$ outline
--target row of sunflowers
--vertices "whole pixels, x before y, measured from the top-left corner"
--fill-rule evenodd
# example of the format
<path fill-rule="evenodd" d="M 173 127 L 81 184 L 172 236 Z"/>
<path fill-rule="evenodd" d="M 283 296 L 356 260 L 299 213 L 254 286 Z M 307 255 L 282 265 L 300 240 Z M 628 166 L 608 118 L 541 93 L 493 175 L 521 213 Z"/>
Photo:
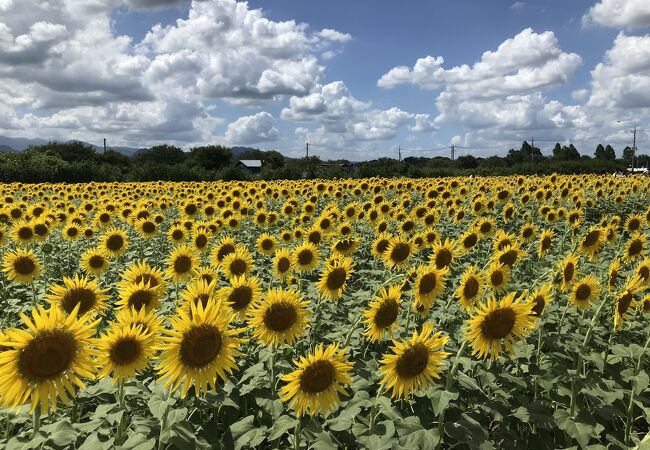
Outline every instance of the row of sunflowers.
<path fill-rule="evenodd" d="M 650 185 L 643 177 L 557 176 L 517 177 L 172 183 L 0 184 L 0 305 L 0 395 L 4 425 L 0 440 L 5 448 L 159 448 L 562 448 L 579 447 L 628 448 L 643 444 L 650 420 L 649 372 L 646 355 L 650 349 L 650 262 L 647 238 L 650 227 Z"/>

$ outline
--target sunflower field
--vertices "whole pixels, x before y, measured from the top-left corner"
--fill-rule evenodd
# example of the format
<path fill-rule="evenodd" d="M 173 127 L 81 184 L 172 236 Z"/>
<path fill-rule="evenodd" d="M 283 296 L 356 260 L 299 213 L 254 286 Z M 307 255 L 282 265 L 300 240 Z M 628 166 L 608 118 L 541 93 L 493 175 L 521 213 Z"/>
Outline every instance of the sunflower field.
<path fill-rule="evenodd" d="M 600 175 L 554 176 L 540 177 L 324 180 L 234 182 L 39 184 L 0 184 L 0 446 L 9 449 L 383 449 L 650 448 L 650 319 L 650 183 L 647 178 Z"/>

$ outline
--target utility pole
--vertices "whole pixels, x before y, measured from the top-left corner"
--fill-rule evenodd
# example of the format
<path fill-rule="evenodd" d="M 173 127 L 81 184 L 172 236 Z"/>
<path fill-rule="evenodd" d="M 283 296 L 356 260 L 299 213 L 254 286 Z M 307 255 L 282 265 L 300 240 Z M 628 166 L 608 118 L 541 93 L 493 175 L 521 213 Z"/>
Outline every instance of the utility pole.
<path fill-rule="evenodd" d="M 532 137 L 531 140 L 531 163 L 534 162 L 534 137 Z"/>
<path fill-rule="evenodd" d="M 632 166 L 633 172 L 635 168 L 636 150 L 636 139 L 637 127 L 635 126 L 633 130 L 631 130 L 633 134 L 633 142 L 632 151 L 633 155 L 632 162 Z"/>
<path fill-rule="evenodd" d="M 455 151 L 455 146 L 452 144 L 450 148 L 451 150 L 451 160 L 454 161 Z"/>
<path fill-rule="evenodd" d="M 103 140 L 103 152 L 106 153 L 107 147 L 107 141 L 105 137 Z"/>
<path fill-rule="evenodd" d="M 401 146 L 398 146 L 398 159 L 401 163 L 402 160 L 401 153 Z"/>

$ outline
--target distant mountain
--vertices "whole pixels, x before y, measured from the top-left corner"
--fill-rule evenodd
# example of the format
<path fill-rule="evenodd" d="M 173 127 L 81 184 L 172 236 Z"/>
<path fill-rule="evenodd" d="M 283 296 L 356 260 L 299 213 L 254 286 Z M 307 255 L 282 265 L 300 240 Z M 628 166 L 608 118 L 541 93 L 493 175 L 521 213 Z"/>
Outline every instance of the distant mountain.
<path fill-rule="evenodd" d="M 36 138 L 32 139 L 26 138 L 13 138 L 4 136 L 0 136 L 0 151 L 23 151 L 31 146 L 35 146 L 47 144 L 49 142 L 56 142 L 56 139 L 44 139 Z M 109 146 L 108 148 L 128 156 L 133 155 L 139 148 L 135 148 L 118 146 Z M 90 143 L 83 142 L 91 146 L 100 154 L 103 150 L 103 145 L 101 146 Z"/>

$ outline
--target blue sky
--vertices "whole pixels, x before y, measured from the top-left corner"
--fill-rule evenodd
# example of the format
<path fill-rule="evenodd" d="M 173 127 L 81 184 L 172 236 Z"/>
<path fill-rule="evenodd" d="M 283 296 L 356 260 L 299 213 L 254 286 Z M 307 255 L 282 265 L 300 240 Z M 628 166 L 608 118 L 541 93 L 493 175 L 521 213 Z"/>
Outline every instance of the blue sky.
<path fill-rule="evenodd" d="M 0 134 L 15 137 L 78 138 L 98 143 L 105 134 L 116 145 L 143 146 L 165 141 L 186 147 L 208 143 L 273 148 L 298 156 L 308 139 L 322 157 L 357 159 L 396 155 L 397 146 L 409 149 L 405 154 L 431 154 L 425 150 L 457 144 L 460 152 L 484 156 L 503 153 L 528 137 L 572 141 L 584 153 L 591 153 L 598 141 L 622 148 L 629 138 L 628 127 L 647 127 L 649 67 L 641 62 L 650 54 L 650 3 L 642 0 L 502 1 L 345 1 L 253 0 L 241 5 L 232 0 L 183 1 L 165 0 L 96 0 L 96 6 L 55 13 L 35 1 L 0 0 L 0 77 L 7 81 L 0 94 L 8 99 L 0 110 Z M 553 143 L 540 144 L 548 153 Z M 646 133 L 639 133 L 640 148 Z"/>

